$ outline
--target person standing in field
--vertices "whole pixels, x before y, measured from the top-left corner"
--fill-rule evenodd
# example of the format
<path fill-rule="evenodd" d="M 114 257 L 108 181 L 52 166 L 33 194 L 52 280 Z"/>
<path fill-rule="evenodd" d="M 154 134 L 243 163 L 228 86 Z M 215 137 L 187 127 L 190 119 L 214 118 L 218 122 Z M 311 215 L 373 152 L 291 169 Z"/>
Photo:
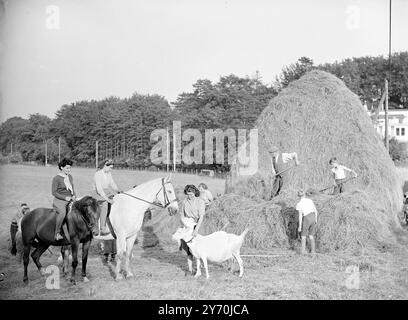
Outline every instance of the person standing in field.
<path fill-rule="evenodd" d="M 214 199 L 212 194 L 208 189 L 207 185 L 204 183 L 200 183 L 198 186 L 198 188 L 200 192 L 200 196 L 203 200 L 205 204 L 206 208 L 207 207 L 212 203 Z"/>
<path fill-rule="evenodd" d="M 189 225 L 186 225 L 185 220 L 191 221 L 193 226 L 192 237 L 194 237 L 197 235 L 203 221 L 205 213 L 205 204 L 204 200 L 200 196 L 200 191 L 193 185 L 186 185 L 184 189 L 184 193 L 187 197 L 181 202 L 180 211 L 181 220 L 185 226 L 190 227 Z M 184 240 L 181 240 L 180 250 L 184 249 L 183 250 L 187 253 L 189 269 L 192 271 L 193 257 L 191 252 L 187 244 Z"/>
<path fill-rule="evenodd" d="M 111 239 L 109 240 L 105 240 L 103 241 L 104 247 L 103 245 L 104 257 L 104 263 L 108 263 L 109 261 L 109 254 L 111 257 L 111 262 L 115 262 L 115 258 L 117 253 L 117 248 L 116 241 L 115 239 Z"/>
<path fill-rule="evenodd" d="M 306 237 L 309 236 L 311 249 L 311 253 L 314 254 L 315 252 L 315 240 L 316 226 L 318 218 L 318 213 L 314 203 L 310 198 L 308 198 L 303 190 L 298 190 L 298 196 L 300 200 L 296 206 L 296 210 L 298 211 L 299 218 L 299 222 L 298 231 L 301 236 L 301 254 L 306 254 Z"/>
<path fill-rule="evenodd" d="M 19 209 L 13 218 L 11 222 L 10 228 L 11 244 L 11 249 L 10 251 L 12 255 L 16 255 L 17 251 L 16 240 L 16 236 L 18 229 L 19 222 L 25 214 L 26 212 L 30 211 L 30 210 L 26 203 L 22 203 Z"/>
<path fill-rule="evenodd" d="M 114 181 L 111 173 L 114 164 L 112 159 L 106 159 L 98 166 L 98 170 L 94 176 L 94 189 L 96 193 L 96 198 L 100 200 L 105 200 L 101 206 L 100 225 L 100 235 L 106 235 L 110 233 L 109 229 L 106 225 L 106 221 L 108 213 L 113 203 L 113 198 L 116 194 L 121 192 Z"/>
<path fill-rule="evenodd" d="M 355 179 L 357 177 L 357 173 L 353 170 L 346 167 L 338 163 L 336 158 L 334 157 L 330 159 L 329 163 L 332 167 L 331 171 L 334 179 L 334 185 L 335 185 L 333 193 L 334 195 L 339 193 L 343 193 L 345 190 L 344 184 L 346 180 L 346 171 L 352 173 Z"/>
<path fill-rule="evenodd" d="M 53 206 L 57 213 L 56 218 L 55 240 L 59 240 L 63 239 L 61 232 L 61 227 L 66 216 L 70 202 L 75 201 L 76 197 L 74 189 L 73 178 L 70 174 L 71 168 L 73 164 L 72 160 L 65 158 L 57 164 L 60 171 L 59 174 L 54 177 L 52 181 L 52 194 L 54 197 Z"/>
<path fill-rule="evenodd" d="M 290 166 L 291 161 L 294 161 L 297 167 L 300 163 L 296 152 L 286 153 L 281 153 L 278 147 L 272 147 L 269 151 L 270 158 L 271 162 L 272 175 L 274 178 L 271 194 L 271 199 L 279 194 L 283 186 L 284 182 L 283 175 L 284 171 L 290 169 L 289 164 Z"/>

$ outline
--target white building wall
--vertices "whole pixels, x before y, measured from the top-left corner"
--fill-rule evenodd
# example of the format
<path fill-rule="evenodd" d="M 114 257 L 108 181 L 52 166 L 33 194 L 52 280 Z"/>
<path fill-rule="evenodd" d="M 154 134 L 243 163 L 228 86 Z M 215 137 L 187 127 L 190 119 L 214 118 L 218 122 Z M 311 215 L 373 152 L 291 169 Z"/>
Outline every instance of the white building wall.
<path fill-rule="evenodd" d="M 389 138 L 395 137 L 397 141 L 404 142 L 408 142 L 408 110 L 404 109 L 405 110 L 389 110 L 388 115 L 389 120 L 388 123 L 388 130 Z M 378 121 L 376 127 L 378 133 L 383 137 L 385 137 L 385 116 L 384 111 L 379 111 Z"/>

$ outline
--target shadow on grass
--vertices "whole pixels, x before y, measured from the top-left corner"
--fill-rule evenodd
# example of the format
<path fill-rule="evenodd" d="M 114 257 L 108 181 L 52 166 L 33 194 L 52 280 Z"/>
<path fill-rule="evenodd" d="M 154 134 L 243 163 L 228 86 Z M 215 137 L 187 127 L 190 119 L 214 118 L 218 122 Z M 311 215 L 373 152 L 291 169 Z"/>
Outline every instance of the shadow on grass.
<path fill-rule="evenodd" d="M 143 233 L 143 241 L 142 246 L 143 252 L 141 258 L 154 259 L 161 263 L 172 264 L 178 268 L 186 273 L 188 272 L 187 261 L 187 257 L 185 253 L 181 251 L 179 252 L 172 252 L 166 251 L 160 242 L 160 240 L 154 231 L 153 227 L 147 226 L 142 229 Z"/>

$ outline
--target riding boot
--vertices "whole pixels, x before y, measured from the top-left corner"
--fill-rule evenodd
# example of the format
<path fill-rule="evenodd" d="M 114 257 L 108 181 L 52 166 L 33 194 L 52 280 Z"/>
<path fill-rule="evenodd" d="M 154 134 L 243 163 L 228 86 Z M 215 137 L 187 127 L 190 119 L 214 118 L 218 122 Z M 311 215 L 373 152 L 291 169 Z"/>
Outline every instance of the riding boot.
<path fill-rule="evenodd" d="M 106 254 L 105 252 L 103 262 L 105 264 L 107 264 L 109 260 L 109 254 Z"/>
<path fill-rule="evenodd" d="M 314 237 L 310 237 L 311 250 L 311 254 L 314 255 L 316 253 L 315 250 L 315 241 Z"/>
<path fill-rule="evenodd" d="M 306 253 L 306 237 L 301 237 L 301 249 L 300 254 L 303 255 Z"/>

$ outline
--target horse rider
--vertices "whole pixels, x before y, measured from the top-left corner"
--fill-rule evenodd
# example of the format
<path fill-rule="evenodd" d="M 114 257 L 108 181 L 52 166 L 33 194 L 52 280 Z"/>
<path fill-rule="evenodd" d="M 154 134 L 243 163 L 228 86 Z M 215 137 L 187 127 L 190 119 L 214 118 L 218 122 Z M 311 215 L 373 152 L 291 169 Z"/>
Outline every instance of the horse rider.
<path fill-rule="evenodd" d="M 299 222 L 298 231 L 301 235 L 301 254 L 305 254 L 306 250 L 306 237 L 309 236 L 311 248 L 311 253 L 314 254 L 315 252 L 315 241 L 314 237 L 316 232 L 317 217 L 318 213 L 314 203 L 310 198 L 308 198 L 303 190 L 299 190 L 297 195 L 301 199 L 296 206 L 299 216 Z"/>
<path fill-rule="evenodd" d="M 109 159 L 105 159 L 98 167 L 98 171 L 94 174 L 94 187 L 96 194 L 96 198 L 100 200 L 105 200 L 101 206 L 100 227 L 100 235 L 106 235 L 110 233 L 109 229 L 106 225 L 107 216 L 113 203 L 113 199 L 114 195 L 121 192 L 114 181 L 111 172 L 114 165 L 113 160 Z"/>
<path fill-rule="evenodd" d="M 335 157 L 334 157 L 329 160 L 329 164 L 333 167 L 331 169 L 334 180 L 335 187 L 334 188 L 333 194 L 343 193 L 345 190 L 344 183 L 346 179 L 346 171 L 352 173 L 355 179 L 357 177 L 357 173 L 353 170 L 346 167 L 342 165 L 340 165 Z"/>
<path fill-rule="evenodd" d="M 59 240 L 64 239 L 60 232 L 64 220 L 68 210 L 68 206 L 71 201 L 75 201 L 76 197 L 74 189 L 73 178 L 70 174 L 71 168 L 73 164 L 72 160 L 65 158 L 58 163 L 58 167 L 60 171 L 52 180 L 52 194 L 54 197 L 53 206 L 57 213 L 56 218 L 55 240 Z"/>
<path fill-rule="evenodd" d="M 274 176 L 274 180 L 272 189 L 271 194 L 271 198 L 276 197 L 280 192 L 284 183 L 283 178 L 282 172 L 290 168 L 288 166 L 290 161 L 294 161 L 297 167 L 300 163 L 296 152 L 286 153 L 281 153 L 278 147 L 274 146 L 269 150 L 270 160 L 271 158 L 272 175 Z"/>
<path fill-rule="evenodd" d="M 27 205 L 26 203 L 22 203 L 19 208 L 17 212 L 13 218 L 11 222 L 10 228 L 11 244 L 11 249 L 10 251 L 12 255 L 16 255 L 17 251 L 16 242 L 16 234 L 18 230 L 18 226 L 19 222 L 25 214 L 26 212 L 30 211 L 30 209 Z"/>

